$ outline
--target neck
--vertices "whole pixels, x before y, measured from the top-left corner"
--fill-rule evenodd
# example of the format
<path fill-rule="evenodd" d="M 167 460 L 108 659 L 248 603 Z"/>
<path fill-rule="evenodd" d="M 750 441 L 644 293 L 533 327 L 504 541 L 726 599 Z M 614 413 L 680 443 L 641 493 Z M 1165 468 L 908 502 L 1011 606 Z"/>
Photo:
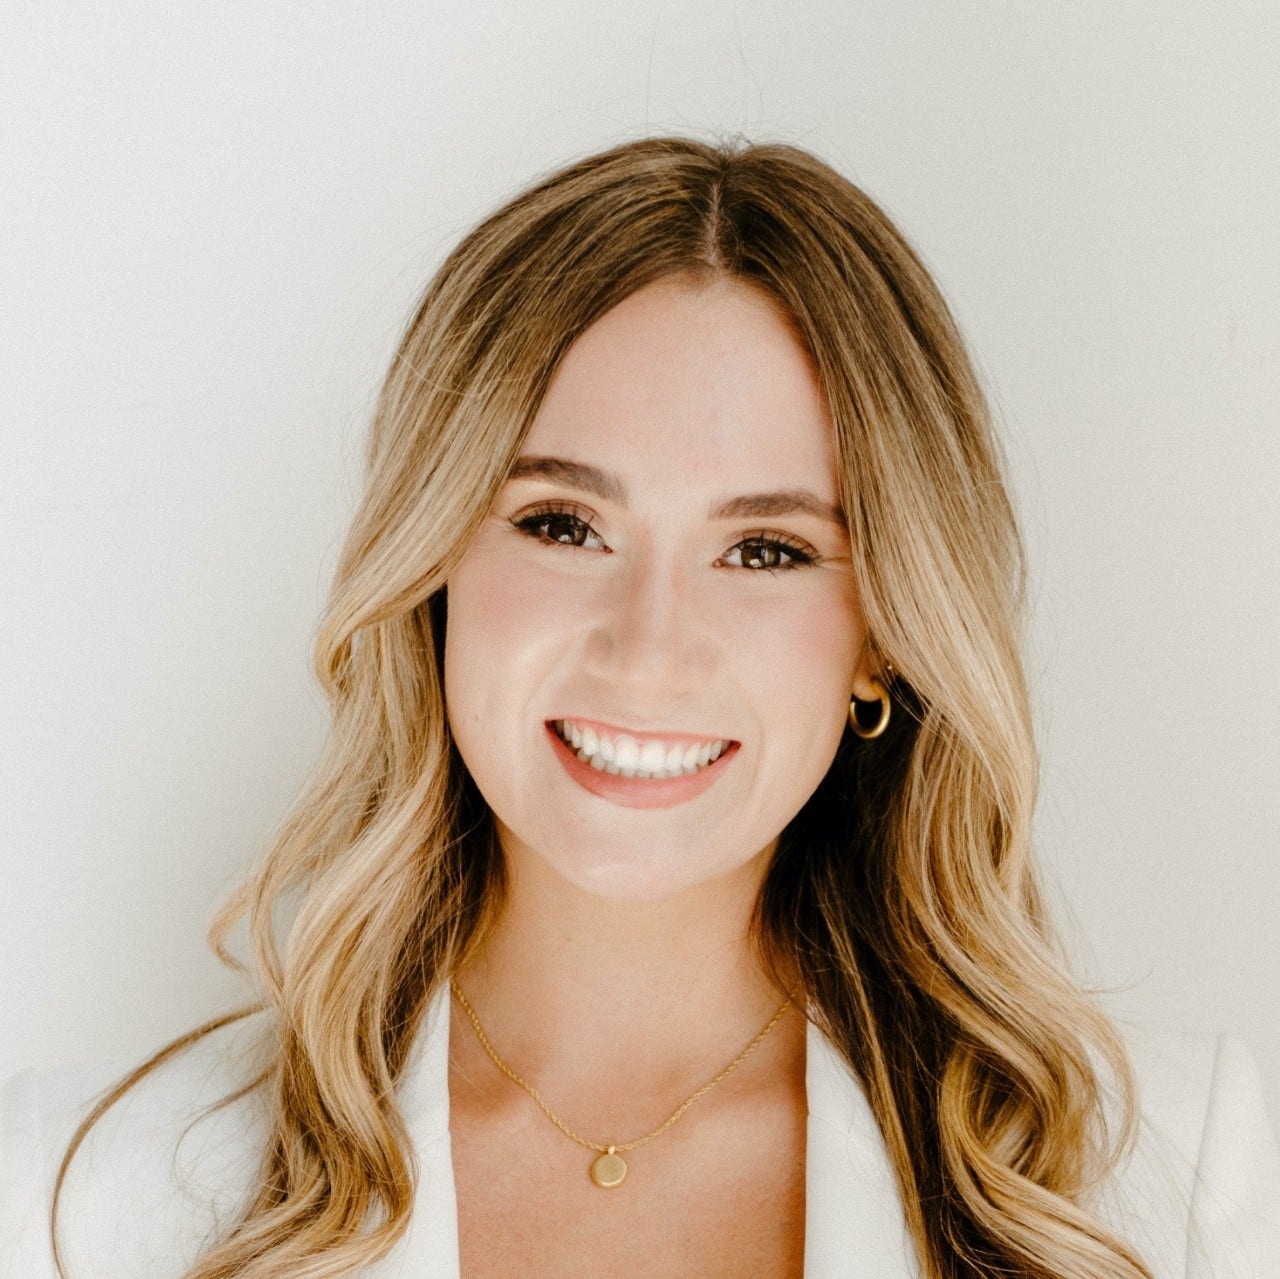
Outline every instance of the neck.
<path fill-rule="evenodd" d="M 508 890 L 500 916 L 454 977 L 499 1058 L 532 1086 L 567 1123 L 607 1131 L 634 1124 L 651 1126 L 724 1069 L 765 1028 L 790 994 L 794 1003 L 717 1090 L 744 1096 L 754 1089 L 803 1087 L 805 1024 L 801 989 L 793 979 L 780 986 L 764 971 L 751 945 L 748 927 L 767 857 L 763 854 L 732 873 L 655 902 L 601 898 L 569 884 L 538 856 L 508 859 Z M 529 1096 L 499 1071 L 485 1051 L 465 1010 L 451 997 L 451 1060 L 459 1074 L 458 1085 L 489 1107 L 532 1104 Z"/>

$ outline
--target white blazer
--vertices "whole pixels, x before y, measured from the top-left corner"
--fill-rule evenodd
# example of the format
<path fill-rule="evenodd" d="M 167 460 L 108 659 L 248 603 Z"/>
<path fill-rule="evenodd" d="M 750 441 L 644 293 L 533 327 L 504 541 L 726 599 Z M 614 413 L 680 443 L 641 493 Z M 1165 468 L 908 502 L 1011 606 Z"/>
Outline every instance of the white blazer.
<path fill-rule="evenodd" d="M 267 1127 L 262 1101 L 256 1093 L 192 1124 L 199 1111 L 249 1079 L 264 1047 L 261 1013 L 214 1032 L 159 1068 L 100 1119 L 71 1165 L 60 1209 L 60 1240 L 70 1279 L 169 1279 L 182 1273 L 220 1225 L 227 1225 L 251 1182 Z M 1266 1111 L 1261 1076 L 1247 1046 L 1234 1037 L 1132 1029 L 1125 1031 L 1143 1098 L 1143 1140 L 1095 1207 L 1146 1256 L 1157 1279 L 1280 1279 L 1280 1151 Z M 885 1149 L 863 1091 L 828 1039 L 810 1021 L 807 1032 L 807 1104 L 804 1279 L 920 1279 Z M 0 1279 L 54 1279 L 46 1225 L 53 1178 L 68 1136 L 96 1093 L 129 1064 L 117 1062 L 90 1070 L 23 1071 L 9 1079 L 0 1095 Z M 460 1279 L 448 1098 L 449 988 L 446 982 L 432 999 L 398 1091 L 415 1145 L 421 1175 L 409 1230 L 385 1261 L 363 1272 L 367 1279 Z"/>

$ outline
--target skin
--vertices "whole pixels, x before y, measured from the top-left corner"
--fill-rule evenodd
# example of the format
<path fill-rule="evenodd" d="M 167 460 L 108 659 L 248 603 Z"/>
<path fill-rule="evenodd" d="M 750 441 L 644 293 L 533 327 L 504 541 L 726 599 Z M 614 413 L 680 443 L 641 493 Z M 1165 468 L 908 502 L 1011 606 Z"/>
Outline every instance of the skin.
<path fill-rule="evenodd" d="M 833 508 L 839 497 L 831 418 L 808 356 L 768 296 L 736 280 L 704 285 L 672 277 L 646 286 L 606 314 L 578 339 L 559 366 L 520 454 L 587 462 L 619 477 L 627 505 L 542 476 L 509 480 L 448 584 L 445 689 L 449 720 L 460 754 L 494 813 L 511 883 L 504 913 L 477 958 L 456 976 L 498 1052 L 574 1131 L 592 1140 L 629 1140 L 651 1131 L 760 1032 L 786 997 L 751 958 L 745 925 L 780 832 L 819 784 L 846 728 L 849 697 L 875 698 L 846 528 L 811 513 L 712 521 L 707 510 L 733 495 L 804 488 Z M 638 810 L 591 794 L 567 774 L 546 736 L 545 720 L 578 716 L 654 733 L 667 729 L 741 743 L 708 791 L 675 807 Z M 580 1176 L 589 1154 L 568 1141 L 488 1059 L 458 1001 L 452 1001 L 451 1095 L 455 1109 L 546 1143 Z M 804 1018 L 793 1007 L 736 1072 L 643 1152 L 657 1161 L 699 1109 L 747 1117 L 741 1105 L 803 1104 Z M 782 537 L 817 555 L 814 565 L 766 571 L 791 557 L 758 541 Z M 533 537 L 512 523 L 549 502 L 585 521 L 545 514 Z"/>

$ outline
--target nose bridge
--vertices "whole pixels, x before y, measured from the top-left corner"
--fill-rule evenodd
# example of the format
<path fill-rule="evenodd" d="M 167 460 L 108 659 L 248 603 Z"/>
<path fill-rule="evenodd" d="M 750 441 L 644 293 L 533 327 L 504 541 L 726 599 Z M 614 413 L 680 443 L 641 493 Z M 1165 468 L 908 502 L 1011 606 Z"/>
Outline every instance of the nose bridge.
<path fill-rule="evenodd" d="M 635 555 L 615 577 L 610 587 L 611 599 L 601 621 L 606 661 L 616 678 L 660 680 L 674 678 L 682 681 L 698 671 L 697 649 L 700 641 L 687 572 L 674 548 L 662 548 L 652 544 Z"/>

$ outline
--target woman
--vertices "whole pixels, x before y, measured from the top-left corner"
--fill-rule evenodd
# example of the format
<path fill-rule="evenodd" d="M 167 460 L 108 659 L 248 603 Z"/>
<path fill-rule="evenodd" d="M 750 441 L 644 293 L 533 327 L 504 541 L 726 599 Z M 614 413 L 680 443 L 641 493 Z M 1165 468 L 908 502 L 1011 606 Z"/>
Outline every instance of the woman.
<path fill-rule="evenodd" d="M 1038 768 L 1020 652 L 1025 565 L 982 394 L 939 292 L 903 238 L 867 196 L 803 150 L 660 138 L 623 145 L 552 174 L 485 220 L 447 257 L 404 337 L 376 407 L 365 486 L 316 649 L 334 720 L 325 761 L 260 869 L 214 921 L 214 949 L 246 913 L 253 929 L 260 1005 L 201 1027 L 125 1078 L 86 1115 L 69 1082 L 20 1076 L 7 1090 L 10 1164 L 51 1167 L 66 1279 L 119 1273 L 216 1277 L 627 1275 L 1138 1278 L 1278 1273 L 1280 1164 L 1252 1058 L 1237 1040 L 1155 1035 L 1126 1042 L 1072 979 L 1044 908 L 1029 844 Z M 44 1178 L 21 1175 L 9 1190 L 9 1247 L 24 1276 L 52 1273 Z M 301 890 L 283 953 L 273 940 L 274 908 Z"/>

